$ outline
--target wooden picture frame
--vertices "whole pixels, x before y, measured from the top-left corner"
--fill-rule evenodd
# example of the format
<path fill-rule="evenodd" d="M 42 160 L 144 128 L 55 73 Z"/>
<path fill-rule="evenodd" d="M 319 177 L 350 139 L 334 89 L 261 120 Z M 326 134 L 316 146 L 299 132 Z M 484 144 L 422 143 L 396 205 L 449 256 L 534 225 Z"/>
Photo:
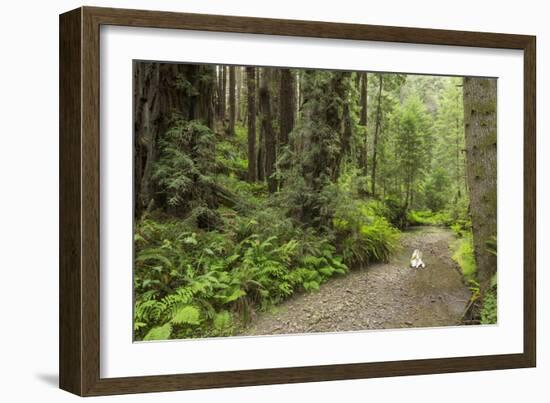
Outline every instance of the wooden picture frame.
<path fill-rule="evenodd" d="M 536 150 L 535 146 L 536 80 L 536 42 L 534 36 L 320 22 L 287 20 L 87 7 L 82 7 L 60 15 L 60 307 L 60 388 L 82 396 L 118 394 L 320 381 L 532 367 L 536 365 L 536 311 L 535 307 L 536 229 Z M 100 378 L 99 256 L 100 234 L 99 110 L 100 29 L 102 25 L 181 29 L 235 33 L 244 33 L 425 44 L 523 50 L 524 55 L 524 306 L 523 353 L 498 355 L 315 366 L 116 378 Z"/>

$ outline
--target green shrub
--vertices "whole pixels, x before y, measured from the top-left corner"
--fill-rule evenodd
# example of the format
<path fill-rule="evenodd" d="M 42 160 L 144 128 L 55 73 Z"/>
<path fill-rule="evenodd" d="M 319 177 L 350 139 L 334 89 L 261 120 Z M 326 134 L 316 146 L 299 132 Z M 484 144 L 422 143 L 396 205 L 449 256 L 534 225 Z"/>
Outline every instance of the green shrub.
<path fill-rule="evenodd" d="M 372 262 L 381 261 L 388 261 L 391 254 L 397 244 L 399 232 L 382 217 L 373 216 L 368 204 L 360 201 L 356 201 L 343 209 L 339 209 L 336 213 L 333 222 L 338 252 L 341 254 L 346 265 L 364 267 Z"/>

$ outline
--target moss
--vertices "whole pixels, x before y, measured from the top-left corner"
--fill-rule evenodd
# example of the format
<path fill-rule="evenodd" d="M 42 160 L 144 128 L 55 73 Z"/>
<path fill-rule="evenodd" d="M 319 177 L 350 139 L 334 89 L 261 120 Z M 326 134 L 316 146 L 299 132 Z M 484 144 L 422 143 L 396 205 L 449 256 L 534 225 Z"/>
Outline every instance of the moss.
<path fill-rule="evenodd" d="M 494 129 L 490 129 L 486 135 L 485 135 L 480 143 L 480 147 L 484 149 L 486 149 L 497 144 L 497 131 L 495 127 Z M 486 123 L 484 127 L 487 127 Z"/>
<path fill-rule="evenodd" d="M 473 174 L 476 179 L 480 179 L 484 177 L 485 175 L 485 171 L 484 167 L 480 164 L 473 164 Z"/>
<path fill-rule="evenodd" d="M 487 191 L 485 195 L 485 198 L 487 202 L 486 206 L 487 212 L 491 215 L 496 215 L 497 199 L 497 189 L 495 185 L 494 187 Z"/>
<path fill-rule="evenodd" d="M 453 252 L 452 258 L 460 267 L 464 277 L 466 281 L 475 280 L 475 277 L 477 269 L 475 261 L 474 252 L 473 241 L 471 233 L 467 233 L 463 238 L 458 239 L 449 246 Z"/>
<path fill-rule="evenodd" d="M 467 105 L 467 108 L 471 110 L 471 114 L 477 113 L 482 114 L 487 114 L 496 113 L 496 100 L 492 100 L 490 101 L 472 102 Z"/>

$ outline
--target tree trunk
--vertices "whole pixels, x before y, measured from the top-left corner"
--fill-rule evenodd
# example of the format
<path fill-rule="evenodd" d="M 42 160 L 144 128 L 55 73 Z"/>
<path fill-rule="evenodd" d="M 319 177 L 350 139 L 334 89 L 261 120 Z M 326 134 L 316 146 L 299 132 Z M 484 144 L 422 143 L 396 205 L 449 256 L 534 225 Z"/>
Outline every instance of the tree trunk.
<path fill-rule="evenodd" d="M 207 126 L 212 129 L 214 129 L 215 114 L 214 105 L 215 85 L 214 87 L 215 79 L 215 73 L 214 66 L 206 65 L 201 66 L 196 66 L 194 73 L 193 81 L 194 87 L 198 89 L 198 93 L 193 101 L 197 105 L 194 116 L 191 116 L 190 119 L 197 119 L 202 121 Z"/>
<path fill-rule="evenodd" d="M 497 125 L 496 98 L 497 83 L 495 79 L 464 78 L 463 91 L 465 135 L 467 163 L 466 167 L 470 198 L 470 209 L 475 257 L 477 266 L 477 277 L 482 291 L 486 290 L 492 276 L 496 271 L 496 256 L 488 252 L 486 242 L 497 234 Z"/>
<path fill-rule="evenodd" d="M 294 73 L 289 69 L 281 69 L 280 88 L 280 103 L 279 112 L 280 114 L 279 125 L 280 130 L 279 143 L 280 147 L 289 143 L 289 135 L 294 127 L 294 120 L 295 96 Z"/>
<path fill-rule="evenodd" d="M 256 181 L 257 174 L 256 147 L 256 90 L 255 67 L 246 67 L 247 79 L 247 86 L 248 100 L 247 104 L 248 112 L 248 116 L 247 120 L 248 126 L 248 178 L 250 182 Z"/>
<path fill-rule="evenodd" d="M 461 173 L 460 154 L 461 150 L 460 143 L 461 128 L 459 124 L 459 118 L 457 112 L 456 121 L 456 189 L 456 196 L 455 203 L 461 198 Z M 458 106 L 459 98 L 457 94 L 457 109 L 458 111 Z"/>
<path fill-rule="evenodd" d="M 258 141 L 257 148 L 257 177 L 258 181 L 263 182 L 265 179 L 265 152 L 264 135 L 263 130 L 261 126 L 261 118 L 260 121 L 260 128 Z M 261 68 L 256 68 L 256 77 L 257 99 L 261 98 L 260 97 L 260 83 L 263 73 Z M 258 112 L 262 113 L 259 109 L 260 105 L 256 105 L 258 106 Z"/>
<path fill-rule="evenodd" d="M 177 82 L 180 75 L 185 74 L 187 66 L 163 63 L 135 62 L 134 67 L 134 106 L 135 110 L 134 129 L 134 174 L 135 198 L 134 213 L 137 218 L 151 203 L 155 198 L 155 187 L 151 178 L 154 164 L 157 158 L 156 151 L 156 144 L 160 135 L 167 130 L 170 116 L 175 110 L 186 115 L 190 113 L 188 106 L 190 101 L 184 98 L 182 91 L 178 89 Z"/>
<path fill-rule="evenodd" d="M 376 120 L 374 137 L 373 144 L 372 174 L 371 175 L 371 190 L 372 196 L 376 196 L 376 178 L 377 156 L 377 150 L 381 120 L 381 98 L 383 83 L 383 76 L 379 73 L 379 87 L 377 99 L 377 105 Z"/>
<path fill-rule="evenodd" d="M 134 186 L 135 194 L 134 215 L 138 218 L 153 198 L 153 189 L 151 181 L 152 167 L 156 158 L 155 147 L 159 131 L 160 116 L 159 103 L 159 88 L 160 72 L 158 63 L 146 63 L 134 62 L 134 130 Z"/>
<path fill-rule="evenodd" d="M 227 66 L 221 66 L 221 83 L 220 112 L 220 119 L 222 123 L 222 126 L 225 126 L 226 113 L 227 87 Z"/>
<path fill-rule="evenodd" d="M 139 217 L 143 211 L 151 206 L 153 200 L 158 207 L 164 207 L 165 199 L 152 178 L 154 165 L 157 160 L 158 140 L 169 128 L 172 116 L 175 112 L 185 120 L 198 120 L 213 129 L 215 116 L 214 106 L 216 81 L 215 67 L 209 66 L 166 63 L 135 62 L 134 67 L 134 189 L 135 197 L 134 206 L 135 216 Z M 193 87 L 193 92 L 181 86 L 182 80 Z"/>
<path fill-rule="evenodd" d="M 300 122 L 301 117 L 300 110 L 301 112 L 302 90 L 303 92 L 302 85 L 302 74 L 299 70 L 296 74 L 296 79 L 295 106 L 295 111 L 296 123 Z"/>
<path fill-rule="evenodd" d="M 216 69 L 216 79 L 217 77 L 216 84 L 216 96 L 217 100 L 216 107 L 216 112 L 217 120 L 219 121 L 223 121 L 222 111 L 223 105 L 223 96 L 222 92 L 223 84 L 223 67 L 221 66 L 217 66 Z"/>
<path fill-rule="evenodd" d="M 232 137 L 235 133 L 236 105 L 236 77 L 235 66 L 230 66 L 229 69 L 229 123 L 228 132 Z"/>
<path fill-rule="evenodd" d="M 235 67 L 236 90 L 236 115 L 235 119 L 237 123 L 241 121 L 241 96 L 242 90 L 241 92 L 242 82 L 241 67 Z"/>
<path fill-rule="evenodd" d="M 273 128 L 272 121 L 270 86 L 272 75 L 271 69 L 267 68 L 263 70 L 262 74 L 260 90 L 260 96 L 261 128 L 264 140 L 265 154 L 265 176 L 267 180 L 269 192 L 271 193 L 275 192 L 277 188 L 277 184 L 276 179 L 272 176 L 275 172 L 276 152 L 276 143 L 275 132 Z"/>
<path fill-rule="evenodd" d="M 360 108 L 361 106 L 360 115 L 360 120 L 359 124 L 365 126 L 367 125 L 367 94 L 368 76 L 367 72 L 361 74 L 360 97 Z"/>

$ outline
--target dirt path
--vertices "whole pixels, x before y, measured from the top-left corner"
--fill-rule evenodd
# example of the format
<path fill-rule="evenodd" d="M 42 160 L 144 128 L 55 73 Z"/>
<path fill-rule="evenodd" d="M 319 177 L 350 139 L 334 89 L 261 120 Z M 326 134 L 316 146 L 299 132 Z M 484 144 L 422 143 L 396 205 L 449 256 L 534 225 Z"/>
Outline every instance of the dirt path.
<path fill-rule="evenodd" d="M 259 335 L 316 332 L 332 332 L 356 330 L 413 327 L 429 327 L 455 325 L 459 323 L 470 293 L 450 256 L 449 243 L 454 238 L 450 230 L 433 227 L 421 227 L 404 233 L 401 240 L 402 248 L 388 264 L 376 264 L 364 270 L 355 270 L 344 276 L 332 279 L 321 287 L 319 292 L 300 294 L 283 303 L 271 311 L 258 314 L 250 326 L 240 334 L 245 335 Z M 408 267 L 409 258 L 415 248 L 421 249 L 427 268 L 415 270 Z"/>

